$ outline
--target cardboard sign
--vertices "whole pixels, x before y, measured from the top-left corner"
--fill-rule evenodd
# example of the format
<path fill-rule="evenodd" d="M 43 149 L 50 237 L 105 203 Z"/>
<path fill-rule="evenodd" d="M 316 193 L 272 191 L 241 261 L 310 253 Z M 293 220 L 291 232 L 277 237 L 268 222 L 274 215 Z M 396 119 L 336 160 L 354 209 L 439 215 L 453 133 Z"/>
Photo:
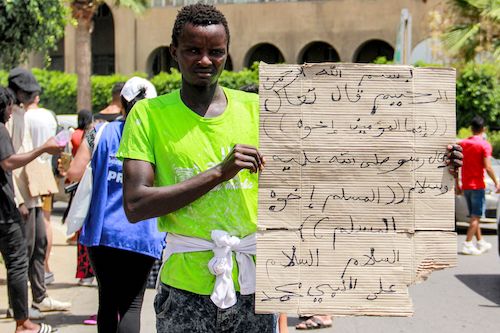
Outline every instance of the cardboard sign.
<path fill-rule="evenodd" d="M 260 63 L 260 149 L 268 162 L 259 182 L 259 230 L 257 248 L 257 276 L 256 311 L 307 314 L 406 316 L 413 314 L 407 286 L 423 279 L 433 270 L 456 265 L 456 235 L 454 231 L 454 181 L 446 166 L 446 146 L 455 141 L 455 70 L 445 68 L 419 68 L 400 66 L 349 64 L 269 65 Z"/>
<path fill-rule="evenodd" d="M 25 166 L 25 170 L 27 177 L 28 181 L 28 185 L 31 196 L 35 197 L 42 195 L 54 194 L 59 192 L 58 187 L 53 174 L 52 169 L 51 160 L 51 156 L 47 154 L 43 154 Z"/>

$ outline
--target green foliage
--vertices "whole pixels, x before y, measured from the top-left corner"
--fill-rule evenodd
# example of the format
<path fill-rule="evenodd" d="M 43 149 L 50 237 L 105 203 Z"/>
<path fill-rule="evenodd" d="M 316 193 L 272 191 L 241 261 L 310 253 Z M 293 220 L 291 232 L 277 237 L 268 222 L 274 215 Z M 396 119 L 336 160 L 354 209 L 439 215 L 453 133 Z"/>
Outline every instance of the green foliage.
<path fill-rule="evenodd" d="M 149 5 L 151 1 L 147 0 L 115 0 L 114 2 L 115 6 L 120 7 L 120 6 L 125 7 L 130 9 L 136 13 L 142 13 Z"/>
<path fill-rule="evenodd" d="M 468 127 L 472 118 L 476 115 L 480 116 L 485 119 L 486 127 L 492 129 L 498 129 L 500 116 L 500 86 L 499 82 L 500 64 L 478 64 L 470 63 L 461 69 L 457 79 L 457 127 Z"/>
<path fill-rule="evenodd" d="M 76 113 L 76 94 L 77 78 L 76 74 L 67 74 L 62 72 L 37 69 L 31 70 L 42 88 L 42 92 L 40 97 L 42 106 L 54 111 L 58 114 L 67 114 Z"/>
<path fill-rule="evenodd" d="M 92 93 L 92 104 L 93 112 L 97 112 L 103 109 L 111 102 L 112 96 L 112 89 L 115 84 L 119 82 L 124 82 L 131 78 L 127 76 L 114 74 L 115 75 L 95 75 L 91 77 Z"/>
<path fill-rule="evenodd" d="M 500 131 L 494 131 L 496 132 L 492 132 L 488 133 L 488 137 L 487 138 L 490 143 L 491 143 L 493 150 L 492 154 L 494 158 L 500 159 Z"/>
<path fill-rule="evenodd" d="M 394 62 L 393 60 L 389 60 L 384 56 L 380 56 L 373 60 L 374 65 L 375 64 L 394 64 Z"/>
<path fill-rule="evenodd" d="M 453 55 L 460 59 L 467 61 L 473 60 L 477 55 L 482 56 L 487 52 L 495 61 L 500 61 L 500 44 L 498 41 L 498 36 L 500 32 L 500 1 L 496 0 L 448 0 L 451 9 L 450 16 L 451 24 L 442 37 L 445 48 Z"/>
<path fill-rule="evenodd" d="M 0 67 L 6 69 L 12 68 L 26 60 L 28 53 L 32 51 L 43 52 L 48 58 L 48 50 L 54 49 L 59 39 L 63 37 L 68 15 L 68 11 L 61 0 L 5 0 L 0 3 Z"/>
<path fill-rule="evenodd" d="M 41 101 L 41 105 L 59 114 L 76 114 L 77 78 L 76 74 L 69 74 L 61 72 L 36 69 L 31 70 L 42 88 Z M 114 84 L 121 81 L 125 81 L 133 76 L 147 77 L 145 73 L 134 73 L 133 75 L 127 76 L 123 75 L 91 76 L 92 92 L 92 111 L 97 112 L 105 107 L 111 100 L 111 92 Z M 258 66 L 252 66 L 252 69 L 245 69 L 239 72 L 234 72 L 224 71 L 220 79 L 220 83 L 224 86 L 229 88 L 238 89 L 247 84 L 258 84 Z M 181 73 L 172 68 L 172 73 L 161 73 L 150 79 L 150 80 L 156 88 L 159 95 L 165 94 L 181 87 Z M 7 85 L 8 72 L 0 70 L 0 85 L 5 86 Z"/>
<path fill-rule="evenodd" d="M 471 136 L 472 136 L 472 131 L 470 127 L 464 127 L 459 129 L 457 134 L 457 138 L 462 139 L 467 138 Z"/>
<path fill-rule="evenodd" d="M 159 96 L 170 92 L 181 87 L 181 76 L 180 72 L 172 68 L 170 74 L 163 72 L 153 77 L 150 81 L 155 87 Z"/>
<path fill-rule="evenodd" d="M 252 84 L 258 85 L 259 82 L 258 63 L 254 63 L 250 69 L 246 68 L 239 72 L 225 71 L 222 74 L 219 80 L 220 84 L 223 86 L 235 89 L 239 89 L 244 86 Z"/>

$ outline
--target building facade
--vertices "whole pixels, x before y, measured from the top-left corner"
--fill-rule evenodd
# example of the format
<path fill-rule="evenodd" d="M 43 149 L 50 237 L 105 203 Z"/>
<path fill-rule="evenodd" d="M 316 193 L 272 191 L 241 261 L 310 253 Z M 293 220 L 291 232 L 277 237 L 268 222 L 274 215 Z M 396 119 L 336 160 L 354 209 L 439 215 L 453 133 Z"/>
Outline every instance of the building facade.
<path fill-rule="evenodd" d="M 231 34 L 231 38 L 227 68 L 237 70 L 250 66 L 255 61 L 295 63 L 332 61 L 351 62 L 370 62 L 379 56 L 393 57 L 402 9 L 407 8 L 413 18 L 412 39 L 412 48 L 429 36 L 427 15 L 441 0 L 346 0 L 288 1 L 222 0 L 212 1 L 227 17 Z M 195 2 L 188 0 L 152 0 L 150 9 L 140 16 L 125 8 L 113 7 L 112 2 L 102 5 L 94 19 L 94 29 L 92 34 L 93 74 L 121 73 L 128 74 L 138 71 L 153 75 L 176 66 L 169 54 L 168 47 L 171 41 L 171 30 L 177 13 L 181 5 Z M 52 68 L 71 72 L 75 72 L 75 30 L 73 26 L 68 26 L 59 49 L 52 54 Z M 31 63 L 36 66 L 36 58 Z"/>

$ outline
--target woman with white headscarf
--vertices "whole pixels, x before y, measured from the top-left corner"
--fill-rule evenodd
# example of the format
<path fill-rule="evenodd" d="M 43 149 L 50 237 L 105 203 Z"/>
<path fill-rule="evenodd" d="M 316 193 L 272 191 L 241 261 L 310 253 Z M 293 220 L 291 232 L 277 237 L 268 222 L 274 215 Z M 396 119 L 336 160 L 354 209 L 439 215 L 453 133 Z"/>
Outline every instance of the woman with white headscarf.
<path fill-rule="evenodd" d="M 147 278 L 155 259 L 159 259 L 164 245 L 165 234 L 158 232 L 155 218 L 139 224 L 129 223 L 123 210 L 122 185 L 122 162 L 115 157 L 120 143 L 126 116 L 136 102 L 143 99 L 156 97 L 156 90 L 150 82 L 136 76 L 127 81 L 121 92 L 122 103 L 125 111 L 124 119 L 116 120 L 106 124 L 98 124 L 95 129 L 86 135 L 86 144 L 82 144 L 67 174 L 68 178 L 75 181 L 79 180 L 87 163 L 91 161 L 93 179 L 92 198 L 88 214 L 83 226 L 79 241 L 87 247 L 92 266 L 97 278 L 99 290 L 99 308 L 97 316 L 98 333 L 121 332 L 140 333 L 140 315 Z"/>

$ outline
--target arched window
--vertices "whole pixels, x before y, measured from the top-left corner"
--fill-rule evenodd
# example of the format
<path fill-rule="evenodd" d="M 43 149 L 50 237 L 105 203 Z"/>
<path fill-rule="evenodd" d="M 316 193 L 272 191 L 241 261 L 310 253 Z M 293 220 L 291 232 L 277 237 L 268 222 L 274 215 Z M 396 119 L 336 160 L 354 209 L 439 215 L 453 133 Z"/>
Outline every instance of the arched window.
<path fill-rule="evenodd" d="M 339 62 L 340 58 L 335 48 L 326 42 L 317 41 L 307 44 L 302 50 L 299 54 L 298 61 L 299 64 L 306 63 L 333 62 Z"/>
<path fill-rule="evenodd" d="M 92 74 L 104 75 L 113 74 L 115 71 L 115 50 L 114 27 L 114 22 L 112 13 L 110 9 L 106 4 L 102 4 L 97 10 L 93 17 L 94 25 L 91 38 L 92 52 Z"/>
<path fill-rule="evenodd" d="M 263 61 L 269 64 L 273 64 L 280 63 L 284 62 L 284 58 L 280 50 L 275 46 L 271 44 L 267 43 L 262 43 L 257 45 L 256 45 L 249 50 L 245 58 L 245 67 L 249 67 L 255 62 Z"/>
<path fill-rule="evenodd" d="M 172 67 L 178 69 L 178 65 L 176 61 L 172 58 L 170 54 L 169 47 L 165 46 L 161 46 L 152 51 L 148 59 L 147 66 L 148 74 L 153 76 L 158 74 L 161 72 L 170 72 Z"/>
<path fill-rule="evenodd" d="M 388 43 L 382 40 L 369 40 L 360 45 L 354 55 L 353 61 L 359 63 L 369 63 L 373 62 L 376 58 L 384 56 L 388 60 L 392 60 L 394 56 L 394 48 Z"/>
<path fill-rule="evenodd" d="M 65 66 L 64 57 L 65 53 L 64 46 L 64 36 L 62 39 L 58 41 L 56 48 L 56 49 L 49 51 L 49 55 L 51 59 L 50 66 L 47 68 L 51 70 L 63 71 L 65 70 Z"/>

